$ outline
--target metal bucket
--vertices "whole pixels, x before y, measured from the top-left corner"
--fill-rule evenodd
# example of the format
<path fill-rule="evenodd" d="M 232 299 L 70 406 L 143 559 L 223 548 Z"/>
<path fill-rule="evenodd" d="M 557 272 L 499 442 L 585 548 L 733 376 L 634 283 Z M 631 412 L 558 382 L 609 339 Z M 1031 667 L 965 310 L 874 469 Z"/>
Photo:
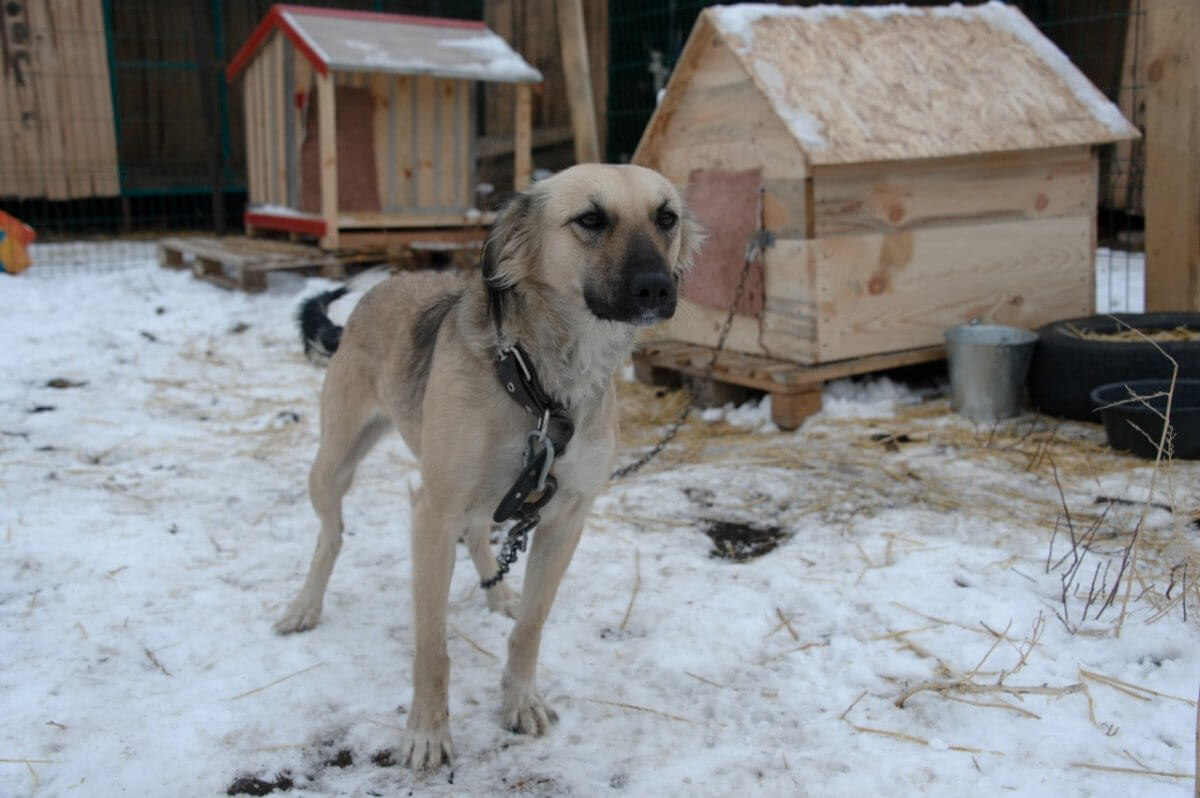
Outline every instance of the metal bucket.
<path fill-rule="evenodd" d="M 950 328 L 945 333 L 951 385 L 951 409 L 977 422 L 991 422 L 1017 415 L 1020 411 L 1023 388 L 1032 358 L 1033 349 L 1038 337 L 1036 333 L 1008 326 L 973 323 Z"/>

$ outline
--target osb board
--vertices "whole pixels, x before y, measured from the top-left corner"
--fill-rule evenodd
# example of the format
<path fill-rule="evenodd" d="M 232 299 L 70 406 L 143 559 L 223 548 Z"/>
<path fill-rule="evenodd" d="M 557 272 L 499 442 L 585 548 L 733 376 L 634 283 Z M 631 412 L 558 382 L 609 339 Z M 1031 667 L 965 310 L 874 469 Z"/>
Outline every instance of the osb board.
<path fill-rule="evenodd" d="M 919 161 L 905 161 L 835 167 L 818 167 L 813 174 L 813 208 L 814 238 L 845 233 L 879 232 L 987 221 L 1087 215 L 1096 207 L 1097 187 L 1094 178 L 1095 155 L 1090 147 L 1066 148 Z"/>
<path fill-rule="evenodd" d="M 13 0 L 5 3 L 0 25 L 5 68 L 0 70 L 0 196 L 60 200 L 119 194 L 120 190 L 110 79 L 101 0 Z"/>
<path fill-rule="evenodd" d="M 686 200 L 694 216 L 708 235 L 682 288 L 682 295 L 692 302 L 712 308 L 727 309 L 742 279 L 747 243 L 759 229 L 760 211 L 761 169 L 743 171 L 720 171 L 698 170 L 691 173 L 686 192 Z M 737 308 L 739 313 L 757 317 L 763 308 L 763 272 L 761 258 L 756 257 L 749 267 Z"/>
<path fill-rule="evenodd" d="M 1093 222 L 1090 216 L 1039 219 L 890 233 L 841 236 L 807 242 L 802 251 L 815 277 L 818 317 L 818 352 L 821 362 L 939 344 L 946 328 L 974 319 L 1029 328 L 1060 318 L 1089 314 L 1093 305 Z"/>
<path fill-rule="evenodd" d="M 804 155 L 728 47 L 705 26 L 698 24 L 689 40 L 685 57 L 675 69 L 668 83 L 664 100 L 653 113 L 632 161 L 658 170 L 670 179 L 683 184 L 695 169 L 732 170 L 764 168 L 770 177 L 803 177 L 807 171 Z"/>
<path fill-rule="evenodd" d="M 1109 142 L 1137 136 L 1118 111 L 1017 9 L 997 3 L 974 7 L 873 9 L 731 6 L 703 11 L 700 23 L 716 27 L 814 166 L 934 157 Z"/>

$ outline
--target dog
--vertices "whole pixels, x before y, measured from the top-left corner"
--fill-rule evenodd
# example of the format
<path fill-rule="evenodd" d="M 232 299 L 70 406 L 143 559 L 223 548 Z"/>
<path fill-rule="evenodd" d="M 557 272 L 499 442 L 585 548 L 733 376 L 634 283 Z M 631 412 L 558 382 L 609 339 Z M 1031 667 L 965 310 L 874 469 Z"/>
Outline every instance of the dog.
<path fill-rule="evenodd" d="M 517 359 L 558 419 L 574 428 L 563 451 L 551 459 L 548 479 L 561 487 L 547 497 L 545 473 L 536 488 L 545 499 L 531 546 L 521 595 L 500 580 L 485 590 L 489 609 L 515 618 L 502 679 L 502 723 L 514 732 L 541 736 L 556 716 L 535 685 L 536 667 L 543 626 L 594 500 L 610 476 L 617 439 L 617 403 L 614 375 L 631 354 L 636 330 L 673 316 L 681 283 L 704 237 L 675 187 L 658 173 L 635 165 L 578 165 L 537 182 L 505 204 L 483 245 L 480 273 L 416 272 L 393 276 L 365 293 L 341 330 L 325 314 L 341 289 L 308 300 L 300 314 L 306 352 L 330 359 L 321 397 L 320 445 L 309 478 L 310 499 L 321 525 L 305 586 L 274 627 L 283 634 L 311 629 L 319 620 L 326 586 L 343 541 L 342 501 L 359 463 L 386 430 L 396 429 L 420 463 L 421 485 L 411 493 L 412 599 L 415 640 L 412 695 L 401 757 L 413 769 L 436 769 L 453 758 L 448 709 L 449 660 L 446 642 L 447 603 L 457 540 L 463 539 L 484 586 L 497 578 L 499 564 L 488 543 L 496 507 L 513 493 L 532 436 L 545 435 L 549 409 L 539 418 L 514 398 L 513 382 L 498 375 L 497 366 Z"/>

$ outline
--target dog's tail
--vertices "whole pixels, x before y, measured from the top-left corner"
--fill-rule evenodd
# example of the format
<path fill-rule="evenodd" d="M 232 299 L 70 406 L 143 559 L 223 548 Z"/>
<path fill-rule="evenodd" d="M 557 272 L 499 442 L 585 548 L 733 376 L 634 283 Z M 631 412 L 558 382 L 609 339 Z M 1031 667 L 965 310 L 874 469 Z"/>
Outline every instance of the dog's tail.
<path fill-rule="evenodd" d="M 346 286 L 340 286 L 307 299 L 301 305 L 297 315 L 305 354 L 310 361 L 317 365 L 324 365 L 338 348 L 343 328 L 332 321 L 328 315 L 328 308 L 335 301 L 346 295 L 350 289 Z"/>

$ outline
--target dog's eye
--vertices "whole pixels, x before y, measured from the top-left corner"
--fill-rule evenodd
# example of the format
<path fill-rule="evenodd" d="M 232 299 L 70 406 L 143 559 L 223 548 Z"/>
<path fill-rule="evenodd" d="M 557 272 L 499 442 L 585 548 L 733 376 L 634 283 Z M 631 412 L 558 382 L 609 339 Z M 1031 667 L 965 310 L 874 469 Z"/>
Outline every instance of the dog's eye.
<path fill-rule="evenodd" d="M 591 232 L 595 232 L 604 228 L 607 224 L 607 220 L 604 215 L 596 211 L 588 211 L 575 218 L 573 221 L 585 230 Z"/>
<path fill-rule="evenodd" d="M 665 231 L 669 231 L 674 228 L 678 221 L 678 217 L 676 213 L 668 209 L 664 209 L 658 213 L 656 221 L 659 227 Z"/>

